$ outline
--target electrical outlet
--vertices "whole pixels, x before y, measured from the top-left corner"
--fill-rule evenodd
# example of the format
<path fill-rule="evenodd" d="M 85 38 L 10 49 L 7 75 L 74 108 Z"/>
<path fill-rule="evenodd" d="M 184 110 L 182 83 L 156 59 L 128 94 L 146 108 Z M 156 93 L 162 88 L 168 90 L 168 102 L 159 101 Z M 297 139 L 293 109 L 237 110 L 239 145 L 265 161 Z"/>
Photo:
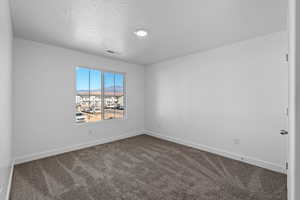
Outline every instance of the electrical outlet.
<path fill-rule="evenodd" d="M 160 129 L 161 129 L 161 124 L 159 123 L 157 123 L 157 128 Z"/>
<path fill-rule="evenodd" d="M 89 135 L 92 135 L 93 134 L 93 130 L 90 129 L 88 132 Z"/>
<path fill-rule="evenodd" d="M 239 145 L 240 143 L 240 139 L 237 139 L 237 138 L 233 140 L 233 142 L 235 145 Z"/>
<path fill-rule="evenodd" d="M 2 194 L 3 190 L 3 185 L 0 185 L 0 194 Z"/>

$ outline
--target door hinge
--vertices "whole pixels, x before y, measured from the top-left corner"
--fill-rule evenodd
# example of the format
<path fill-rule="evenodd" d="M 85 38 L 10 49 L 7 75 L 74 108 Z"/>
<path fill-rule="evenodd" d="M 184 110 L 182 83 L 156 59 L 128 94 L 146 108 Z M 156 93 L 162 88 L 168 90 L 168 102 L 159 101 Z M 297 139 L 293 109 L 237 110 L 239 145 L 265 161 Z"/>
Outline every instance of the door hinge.
<path fill-rule="evenodd" d="M 286 54 L 286 62 L 289 62 L 289 54 Z"/>
<path fill-rule="evenodd" d="M 286 115 L 289 116 L 289 108 L 286 108 Z"/>
<path fill-rule="evenodd" d="M 289 168 L 288 163 L 288 162 L 286 162 L 286 170 L 288 170 L 288 166 Z"/>

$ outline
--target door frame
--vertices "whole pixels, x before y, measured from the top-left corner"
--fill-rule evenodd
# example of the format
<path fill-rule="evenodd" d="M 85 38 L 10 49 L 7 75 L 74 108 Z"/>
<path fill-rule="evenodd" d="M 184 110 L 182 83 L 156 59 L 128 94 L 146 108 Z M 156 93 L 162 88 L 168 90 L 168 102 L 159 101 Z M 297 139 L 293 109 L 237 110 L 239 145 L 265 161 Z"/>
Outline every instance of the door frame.
<path fill-rule="evenodd" d="M 296 30 L 297 26 L 296 21 L 296 10 L 300 11 L 300 9 L 296 9 L 296 0 L 289 0 L 288 13 L 288 23 L 289 45 L 289 53 L 288 51 L 289 59 L 289 120 L 288 118 L 289 124 L 289 152 L 288 161 L 289 165 L 287 173 L 287 180 L 288 196 L 288 200 L 296 200 L 300 197 L 296 189 L 297 182 L 296 177 L 296 166 L 297 168 L 296 161 L 296 123 L 296 95 L 298 91 L 296 91 L 296 62 L 296 48 L 299 44 L 300 49 L 300 44 L 296 43 Z"/>

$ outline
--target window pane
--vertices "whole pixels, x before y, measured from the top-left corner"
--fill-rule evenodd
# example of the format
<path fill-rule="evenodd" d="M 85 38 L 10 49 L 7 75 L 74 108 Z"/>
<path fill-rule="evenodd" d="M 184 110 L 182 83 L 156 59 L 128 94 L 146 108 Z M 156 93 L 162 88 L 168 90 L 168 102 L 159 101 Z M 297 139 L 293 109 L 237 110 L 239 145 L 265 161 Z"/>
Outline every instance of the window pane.
<path fill-rule="evenodd" d="M 125 104 L 124 95 L 124 75 L 122 74 L 115 74 L 115 97 L 116 101 L 115 116 L 116 119 L 124 119 L 125 113 L 125 107 L 124 102 Z"/>
<path fill-rule="evenodd" d="M 79 123 L 87 122 L 88 120 L 88 115 L 85 111 L 89 109 L 89 78 L 90 74 L 89 69 L 77 67 L 76 70 L 76 117 L 76 122 Z"/>
<path fill-rule="evenodd" d="M 76 122 L 79 123 L 96 121 L 101 120 L 101 72 L 98 70 L 93 70 L 91 69 L 78 67 L 76 70 Z"/>
<path fill-rule="evenodd" d="M 89 118 L 89 122 L 92 122 L 102 120 L 101 115 L 101 72 L 98 70 L 90 70 L 90 96 L 89 101 L 90 99 L 89 114 L 88 112 Z"/>
<path fill-rule="evenodd" d="M 114 93 L 115 93 L 114 86 L 114 73 L 109 72 L 105 72 L 104 75 L 104 119 L 114 119 L 115 117 L 115 111 L 114 113 L 116 106 L 116 101 Z"/>

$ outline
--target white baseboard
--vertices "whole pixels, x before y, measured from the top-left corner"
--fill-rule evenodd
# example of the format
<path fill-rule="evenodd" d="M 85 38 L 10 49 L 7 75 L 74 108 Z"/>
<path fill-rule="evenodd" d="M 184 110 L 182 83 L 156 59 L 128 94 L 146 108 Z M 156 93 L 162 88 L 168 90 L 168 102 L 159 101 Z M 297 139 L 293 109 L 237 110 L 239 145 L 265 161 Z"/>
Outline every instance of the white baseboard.
<path fill-rule="evenodd" d="M 148 130 L 144 130 L 144 134 L 146 134 L 155 137 L 173 142 L 191 147 L 205 151 L 236 160 L 253 165 L 267 169 L 281 173 L 285 173 L 286 174 L 287 172 L 285 168 L 276 164 L 265 161 L 258 159 L 245 156 L 215 148 L 200 144 L 194 143 L 189 141 L 185 141 L 181 139 L 176 138 L 164 135 L 163 134 Z"/>
<path fill-rule="evenodd" d="M 236 160 L 250 164 L 267 169 L 278 172 L 283 173 L 287 173 L 285 167 L 272 163 L 258 159 L 226 151 L 219 149 L 196 143 L 172 137 L 167 136 L 163 134 L 148 130 L 139 130 L 133 132 L 122 134 L 118 136 L 111 137 L 93 141 L 81 144 L 74 145 L 67 147 L 51 150 L 16 158 L 14 164 L 19 164 L 27 162 L 60 154 L 90 147 L 101 144 L 103 144 L 123 139 L 133 137 L 138 135 L 145 134 L 162 139 L 188 146 L 205 151 L 216 154 Z"/>
<path fill-rule="evenodd" d="M 121 135 L 92 141 L 86 143 L 78 144 L 66 147 L 56 149 L 48 151 L 41 152 L 33 154 L 15 158 L 15 164 L 19 164 L 29 162 L 31 161 L 40 159 L 65 153 L 90 147 L 115 141 L 132 137 L 142 134 L 143 134 L 143 130 L 137 130 L 137 131 L 121 134 Z"/>
<path fill-rule="evenodd" d="M 10 196 L 11 187 L 12 183 L 13 172 L 14 168 L 14 162 L 12 162 L 10 171 L 9 180 L 7 188 L 5 200 L 9 200 Z"/>

